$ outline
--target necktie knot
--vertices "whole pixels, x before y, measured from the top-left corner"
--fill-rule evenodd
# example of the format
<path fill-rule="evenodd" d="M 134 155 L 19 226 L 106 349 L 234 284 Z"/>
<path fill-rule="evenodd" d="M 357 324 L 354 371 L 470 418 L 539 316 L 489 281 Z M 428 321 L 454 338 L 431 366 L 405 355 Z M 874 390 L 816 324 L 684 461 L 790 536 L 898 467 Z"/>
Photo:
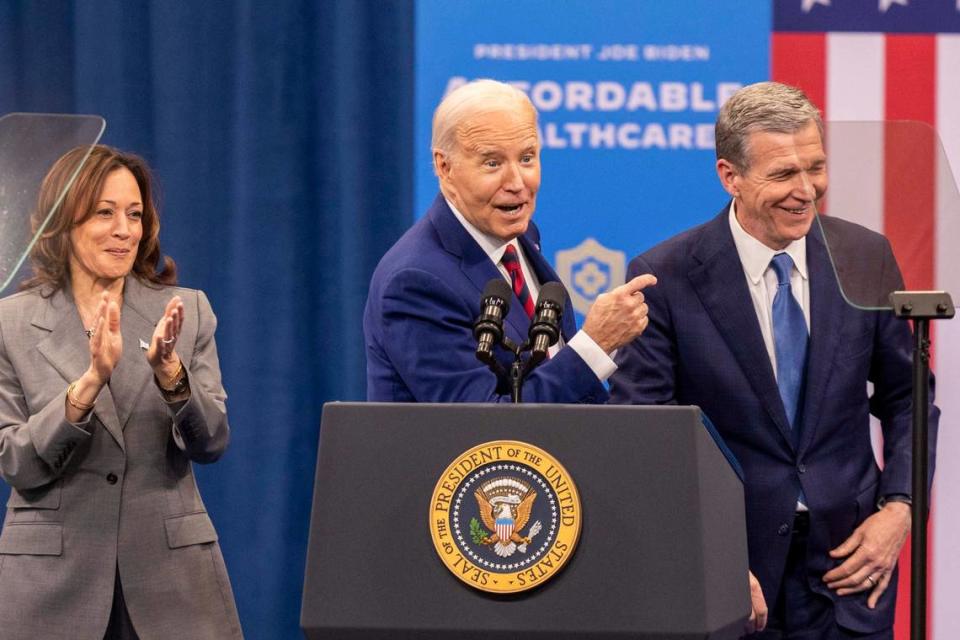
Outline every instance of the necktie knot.
<path fill-rule="evenodd" d="M 520 265 L 516 250 L 512 245 L 507 245 L 501 260 L 502 263 L 507 270 L 511 274 L 516 270 L 520 270 Z"/>
<path fill-rule="evenodd" d="M 794 262 L 788 253 L 777 253 L 772 259 L 770 265 L 776 275 L 778 282 L 778 286 L 789 285 L 791 272 Z"/>

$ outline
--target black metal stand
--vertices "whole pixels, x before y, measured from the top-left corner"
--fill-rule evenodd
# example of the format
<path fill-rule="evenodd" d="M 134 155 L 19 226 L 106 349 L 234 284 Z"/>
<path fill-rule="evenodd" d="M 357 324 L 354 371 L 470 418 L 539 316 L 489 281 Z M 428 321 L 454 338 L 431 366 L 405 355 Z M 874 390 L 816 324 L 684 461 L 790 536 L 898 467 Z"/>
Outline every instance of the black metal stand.
<path fill-rule="evenodd" d="M 529 339 L 519 345 L 515 343 L 506 336 L 501 335 L 497 343 L 514 355 L 514 360 L 507 372 L 491 351 L 484 351 L 478 350 L 477 355 L 478 359 L 486 364 L 501 380 L 505 378 L 508 380 L 511 394 L 512 403 L 522 403 L 522 385 L 525 378 L 535 367 L 545 360 L 545 354 L 537 351 L 532 351 L 530 357 L 524 362 L 522 354 L 531 350 L 532 344 Z M 553 340 L 551 345 L 557 341 Z"/>
<path fill-rule="evenodd" d="M 521 345 L 517 345 L 504 336 L 503 345 L 515 355 L 508 374 L 511 392 L 511 399 L 513 403 L 522 403 L 522 385 L 525 378 L 532 370 L 544 360 L 543 354 L 532 352 L 530 357 L 525 362 L 522 358 L 522 353 L 529 351 L 532 345 L 530 341 L 526 341 Z M 496 374 L 498 369 L 488 363 Z M 498 370 L 502 371 L 502 367 Z"/>
<path fill-rule="evenodd" d="M 522 403 L 522 386 L 524 377 L 525 377 L 519 352 L 515 354 L 515 359 L 512 365 L 509 373 L 511 386 L 511 398 L 513 403 Z"/>
<path fill-rule="evenodd" d="M 911 639 L 922 640 L 926 638 L 927 532 L 929 509 L 929 498 L 927 486 L 928 464 L 928 412 L 929 390 L 928 385 L 930 365 L 929 318 L 915 319 L 914 326 L 915 338 L 913 372 L 913 418 L 912 441 L 913 451 L 912 470 L 911 589 Z"/>
<path fill-rule="evenodd" d="M 911 640 L 926 640 L 927 584 L 927 529 L 930 498 L 928 484 L 929 462 L 928 445 L 930 351 L 929 326 L 932 319 L 948 319 L 954 317 L 954 307 L 948 292 L 892 292 L 890 298 L 896 316 L 906 319 L 913 319 L 915 340 L 913 357 L 912 476 L 911 577 Z"/>

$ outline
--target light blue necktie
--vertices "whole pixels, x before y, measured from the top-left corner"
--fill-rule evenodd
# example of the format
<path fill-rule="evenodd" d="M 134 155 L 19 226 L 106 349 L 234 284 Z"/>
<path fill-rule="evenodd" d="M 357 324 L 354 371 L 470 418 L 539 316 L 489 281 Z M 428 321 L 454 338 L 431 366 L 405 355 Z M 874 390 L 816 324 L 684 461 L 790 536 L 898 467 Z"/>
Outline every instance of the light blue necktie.
<path fill-rule="evenodd" d="M 797 439 L 798 414 L 803 387 L 809 336 L 803 312 L 792 293 L 790 279 L 793 262 L 790 256 L 784 252 L 774 256 L 770 264 L 777 276 L 778 286 L 772 306 L 772 312 L 775 352 L 777 363 L 777 382 L 787 417 Z"/>

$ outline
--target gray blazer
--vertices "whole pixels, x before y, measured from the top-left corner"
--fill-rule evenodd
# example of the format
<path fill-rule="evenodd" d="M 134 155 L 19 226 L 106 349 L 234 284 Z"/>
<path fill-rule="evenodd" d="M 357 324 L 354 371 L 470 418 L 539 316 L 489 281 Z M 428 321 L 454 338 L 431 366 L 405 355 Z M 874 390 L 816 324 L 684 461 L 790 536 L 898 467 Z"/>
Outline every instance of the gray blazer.
<path fill-rule="evenodd" d="M 242 638 L 232 591 L 215 532 L 198 492 L 190 462 L 213 463 L 227 447 L 229 433 L 214 335 L 216 319 L 203 292 L 181 288 L 154 288 L 127 277 L 121 319 L 124 352 L 107 386 L 103 389 L 87 422 L 76 426 L 64 420 L 65 388 L 89 366 L 87 340 L 74 301 L 62 290 L 45 299 L 34 289 L 0 300 L 0 474 L 12 488 L 0 541 L 0 633 L 4 639 L 102 639 L 107 624 L 118 570 L 128 610 L 140 638 Z M 183 403 L 166 404 L 155 384 L 141 344 L 147 343 L 171 296 L 181 295 L 186 313 L 177 349 L 188 375 L 192 396 Z"/>

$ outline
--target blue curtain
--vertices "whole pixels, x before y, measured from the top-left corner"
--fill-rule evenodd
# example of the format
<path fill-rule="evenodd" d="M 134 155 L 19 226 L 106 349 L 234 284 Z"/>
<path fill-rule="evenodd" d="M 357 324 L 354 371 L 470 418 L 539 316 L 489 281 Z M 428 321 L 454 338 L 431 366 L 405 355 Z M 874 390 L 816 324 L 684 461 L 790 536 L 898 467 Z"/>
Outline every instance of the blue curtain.
<path fill-rule="evenodd" d="M 324 401 L 364 398 L 364 362 L 360 320 L 370 275 L 378 259 L 410 223 L 412 202 L 413 0 L 317 0 L 132 2 L 128 0 L 0 0 L 0 114 L 15 111 L 95 113 L 107 118 L 106 143 L 144 155 L 155 170 L 161 189 L 162 249 L 177 260 L 181 284 L 206 290 L 220 321 L 217 337 L 234 440 L 221 462 L 198 470 L 201 492 L 217 526 L 247 638 L 299 638 L 298 621 L 320 413 Z"/>

